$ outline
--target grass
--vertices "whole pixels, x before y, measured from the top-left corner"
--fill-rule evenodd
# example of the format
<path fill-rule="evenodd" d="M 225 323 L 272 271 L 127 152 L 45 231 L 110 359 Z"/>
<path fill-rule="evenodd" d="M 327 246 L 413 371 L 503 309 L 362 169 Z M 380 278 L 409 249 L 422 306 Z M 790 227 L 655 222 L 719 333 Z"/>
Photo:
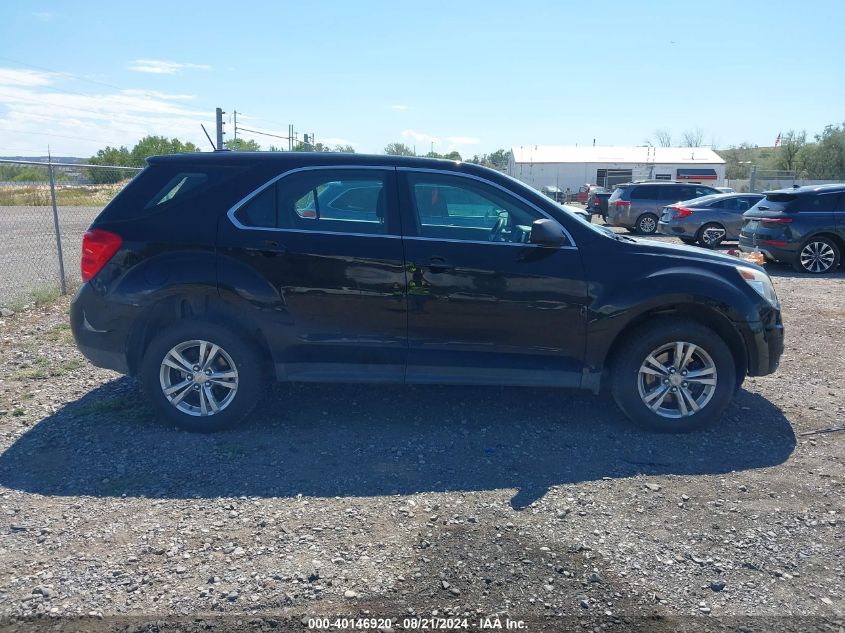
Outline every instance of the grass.
<path fill-rule="evenodd" d="M 25 415 L 25 410 L 19 407 L 18 407 L 13 410 L 12 415 L 16 417 L 20 417 Z"/>
<path fill-rule="evenodd" d="M 105 206 L 125 185 L 129 180 L 117 183 L 85 186 L 69 186 L 58 183 L 56 187 L 57 206 Z M 43 185 L 5 187 L 0 190 L 0 206 L 52 206 L 52 198 L 49 185 L 46 181 Z"/>
<path fill-rule="evenodd" d="M 15 312 L 19 312 L 23 310 L 28 306 L 34 305 L 40 307 L 52 304 L 62 296 L 57 282 L 57 287 L 44 286 L 39 287 L 24 294 L 10 302 L 6 303 L 4 307 L 8 307 Z M 68 288 L 69 294 L 72 288 Z"/>
<path fill-rule="evenodd" d="M 81 360 L 74 358 L 63 361 L 57 366 L 53 366 L 47 358 L 40 357 L 31 364 L 22 366 L 21 368 L 12 373 L 10 377 L 15 380 L 43 379 L 62 376 L 79 368 L 83 365 Z"/>
<path fill-rule="evenodd" d="M 45 339 L 52 342 L 59 342 L 72 345 L 74 343 L 74 339 L 70 327 L 69 323 L 61 323 L 48 330 L 44 335 Z M 76 367 L 71 368 L 75 369 Z"/>
<path fill-rule="evenodd" d="M 119 413 L 122 420 L 142 420 L 148 417 L 149 412 L 143 404 L 135 397 L 126 396 L 122 397 L 115 397 L 107 399 L 98 399 L 81 406 L 74 411 L 74 417 L 84 417 L 93 415 L 100 416 L 104 416 Z"/>

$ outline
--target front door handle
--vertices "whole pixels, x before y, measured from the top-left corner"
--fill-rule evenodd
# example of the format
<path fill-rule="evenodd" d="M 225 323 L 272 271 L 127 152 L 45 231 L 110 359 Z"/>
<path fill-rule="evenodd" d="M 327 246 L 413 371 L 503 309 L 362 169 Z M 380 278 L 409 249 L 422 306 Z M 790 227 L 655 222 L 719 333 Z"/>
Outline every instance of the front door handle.
<path fill-rule="evenodd" d="M 429 263 L 429 270 L 433 273 L 441 273 L 447 271 L 452 267 L 447 263 L 447 261 L 444 257 L 435 256 L 430 258 Z"/>

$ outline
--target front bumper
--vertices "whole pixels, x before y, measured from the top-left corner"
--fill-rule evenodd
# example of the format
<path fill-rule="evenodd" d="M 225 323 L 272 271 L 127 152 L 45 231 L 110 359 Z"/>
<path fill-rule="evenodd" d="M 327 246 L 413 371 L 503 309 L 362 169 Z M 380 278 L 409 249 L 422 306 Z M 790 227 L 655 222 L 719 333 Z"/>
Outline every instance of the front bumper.
<path fill-rule="evenodd" d="M 748 354 L 748 362 L 747 375 L 752 376 L 761 376 L 773 373 L 777 368 L 784 349 L 784 330 L 780 309 L 772 309 L 764 317 L 762 321 L 742 324 L 740 328 Z"/>

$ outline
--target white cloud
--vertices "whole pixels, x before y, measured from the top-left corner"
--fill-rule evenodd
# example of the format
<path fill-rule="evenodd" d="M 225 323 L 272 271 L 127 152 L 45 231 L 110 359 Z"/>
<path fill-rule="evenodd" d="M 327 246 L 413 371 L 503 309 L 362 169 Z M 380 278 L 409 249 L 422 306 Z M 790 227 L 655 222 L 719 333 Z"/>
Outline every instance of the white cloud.
<path fill-rule="evenodd" d="M 137 89 L 128 89 L 121 91 L 121 94 L 137 97 L 141 97 L 166 100 L 181 101 L 186 101 L 194 99 L 195 95 L 179 94 L 173 94 L 165 93 L 153 90 Z"/>
<path fill-rule="evenodd" d="M 55 74 L 46 72 L 6 68 L 0 68 L 0 85 L 5 86 L 11 86 L 30 87 L 43 86 L 52 83 Z"/>
<path fill-rule="evenodd" d="M 153 74 L 175 74 L 185 70 L 210 70 L 210 66 L 204 64 L 184 63 L 170 61 L 150 59 L 137 59 L 129 63 L 128 69 L 138 72 Z"/>
<path fill-rule="evenodd" d="M 212 130 L 214 114 L 188 105 L 193 96 L 186 94 L 169 94 L 151 90 L 132 89 L 87 95 L 63 92 L 53 84 L 48 91 L 41 88 L 48 81 L 43 78 L 21 77 L 0 67 L 0 146 L 6 150 L 12 147 L 45 147 L 49 143 L 54 151 L 69 155 L 90 156 L 104 146 L 134 145 L 143 136 L 153 134 L 189 140 L 206 149 L 207 143 L 199 124 L 203 123 Z"/>
<path fill-rule="evenodd" d="M 391 109 L 399 111 L 406 111 L 410 109 L 410 106 L 403 104 L 397 104 L 391 106 Z"/>
<path fill-rule="evenodd" d="M 56 17 L 56 13 L 49 11 L 37 11 L 32 14 L 35 19 L 39 21 L 45 22 L 50 21 Z"/>
<path fill-rule="evenodd" d="M 332 147 L 337 145 L 357 147 L 359 144 L 345 138 L 339 137 L 331 137 L 323 138 L 317 137 L 315 141 L 322 143 L 324 146 L 328 146 Z"/>
<path fill-rule="evenodd" d="M 457 145 L 475 145 L 480 143 L 480 139 L 472 137 L 460 136 L 451 136 L 445 138 L 450 144 Z"/>
<path fill-rule="evenodd" d="M 410 129 L 406 129 L 401 132 L 401 136 L 404 138 L 413 138 L 415 141 L 423 143 L 431 143 L 438 144 L 441 142 L 439 138 L 431 135 Z"/>

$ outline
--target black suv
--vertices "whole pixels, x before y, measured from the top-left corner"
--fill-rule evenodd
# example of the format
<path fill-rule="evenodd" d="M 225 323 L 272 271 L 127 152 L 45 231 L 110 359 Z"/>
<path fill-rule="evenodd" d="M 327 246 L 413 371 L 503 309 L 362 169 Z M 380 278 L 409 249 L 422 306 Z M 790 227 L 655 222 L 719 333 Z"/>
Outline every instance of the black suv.
<path fill-rule="evenodd" d="M 809 186 L 766 192 L 766 197 L 743 214 L 744 222 L 741 230 L 739 243 L 741 250 L 747 252 L 760 251 L 767 259 L 792 264 L 797 271 L 815 274 L 822 274 L 835 271 L 841 262 L 841 256 L 845 247 L 845 183 L 832 185 Z"/>
<path fill-rule="evenodd" d="M 607 224 L 628 228 L 642 234 L 652 234 L 657 231 L 659 219 L 663 212 L 664 207 L 675 202 L 694 199 L 702 196 L 722 193 L 712 187 L 698 184 L 666 181 L 647 181 L 621 184 L 614 190 L 607 203 L 608 208 L 606 218 Z"/>
<path fill-rule="evenodd" d="M 581 387 L 597 392 L 606 381 L 620 408 L 633 420 L 660 430 L 688 430 L 718 418 L 745 377 L 774 372 L 784 344 L 779 304 L 769 277 L 761 268 L 701 249 L 635 240 L 595 226 L 518 181 L 477 165 L 417 158 L 309 153 L 216 152 L 157 157 L 104 209 L 84 237 L 81 268 L 85 281 L 72 303 L 71 324 L 79 348 L 96 365 L 139 376 L 151 403 L 167 418 L 189 430 L 209 431 L 237 423 L 258 403 L 269 379 L 296 381 L 348 381 Z"/>

